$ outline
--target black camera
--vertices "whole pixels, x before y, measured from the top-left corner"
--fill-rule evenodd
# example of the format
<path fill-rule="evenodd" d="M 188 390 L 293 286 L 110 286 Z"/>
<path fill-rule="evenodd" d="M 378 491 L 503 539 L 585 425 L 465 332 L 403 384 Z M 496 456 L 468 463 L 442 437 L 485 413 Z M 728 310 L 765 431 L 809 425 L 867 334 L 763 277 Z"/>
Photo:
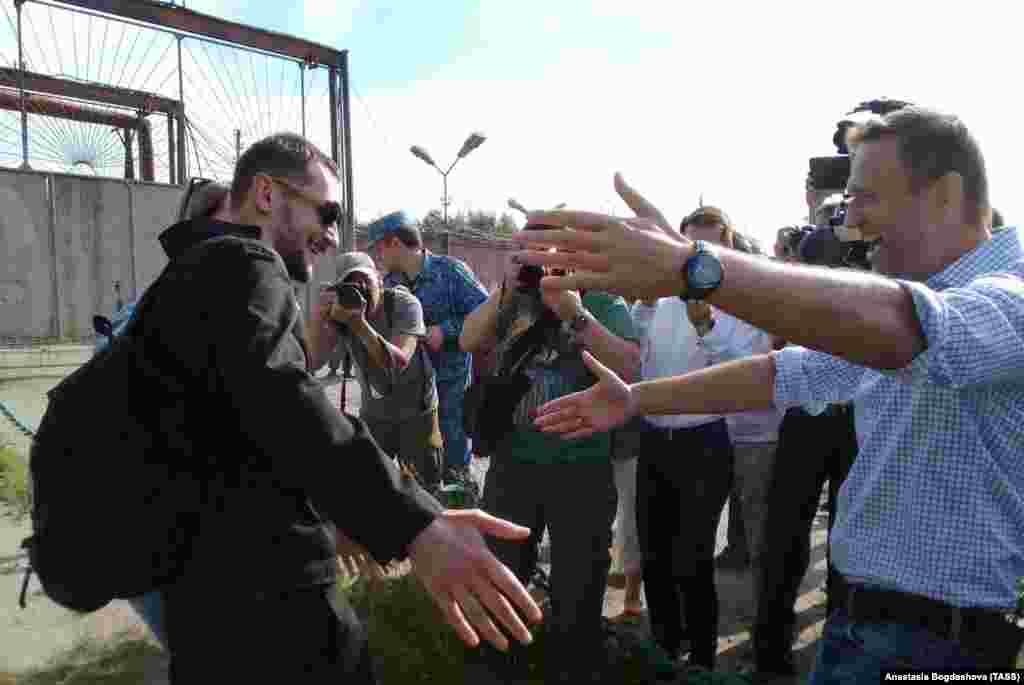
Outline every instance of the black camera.
<path fill-rule="evenodd" d="M 369 301 L 369 291 L 363 283 L 343 282 L 332 285 L 331 288 L 337 296 L 338 304 L 344 308 L 351 309 L 365 307 Z"/>
<path fill-rule="evenodd" d="M 517 278 L 520 284 L 518 289 L 524 292 L 539 291 L 541 279 L 548 274 L 547 270 L 543 267 L 535 265 L 524 265 L 520 268 Z M 550 230 L 556 227 L 539 224 L 528 224 L 521 230 L 526 231 L 535 231 Z M 561 270 L 553 270 L 551 275 L 564 275 L 565 272 Z"/>
<path fill-rule="evenodd" d="M 818 227 L 803 236 L 798 246 L 796 255 L 802 263 L 834 268 L 841 267 L 863 270 L 872 270 L 868 255 L 871 245 L 864 241 L 843 241 L 836 235 L 836 229 L 840 224 L 830 223 L 830 225 Z"/>
<path fill-rule="evenodd" d="M 365 309 L 370 299 L 367 287 L 363 283 L 340 281 L 329 286 L 328 289 L 334 292 L 337 298 L 337 304 L 342 307 L 348 309 Z M 332 323 L 339 328 L 344 328 L 344 324 L 332 319 Z"/>
<path fill-rule="evenodd" d="M 800 246 L 805 237 L 816 231 L 816 227 L 812 225 L 804 225 L 802 226 L 788 226 L 779 230 L 778 235 L 778 240 L 781 245 L 786 256 L 799 259 L 800 257 Z"/>
<path fill-rule="evenodd" d="M 845 190 L 850 173 L 850 158 L 846 138 L 848 129 L 857 123 L 854 119 L 844 119 L 837 122 L 832 141 L 837 151 L 836 155 L 828 157 L 816 157 L 809 160 L 811 182 L 816 190 Z M 905 101 L 881 98 L 863 102 L 847 113 L 847 116 L 866 113 L 882 116 L 912 104 Z"/>

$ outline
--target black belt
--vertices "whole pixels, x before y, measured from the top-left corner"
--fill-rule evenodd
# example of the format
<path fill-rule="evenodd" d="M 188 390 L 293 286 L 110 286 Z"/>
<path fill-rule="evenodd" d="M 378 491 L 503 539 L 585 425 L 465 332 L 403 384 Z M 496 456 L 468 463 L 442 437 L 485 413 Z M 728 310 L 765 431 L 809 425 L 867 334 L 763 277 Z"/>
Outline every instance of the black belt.
<path fill-rule="evenodd" d="M 940 638 L 959 642 L 964 649 L 976 656 L 982 664 L 1002 668 L 1013 668 L 1024 637 L 1024 631 L 1011 622 L 1002 611 L 976 608 L 959 608 L 922 596 L 849 584 L 847 588 L 844 603 L 846 612 L 854 622 L 876 623 L 895 623 L 923 627 Z"/>
<path fill-rule="evenodd" d="M 680 427 L 661 427 L 647 421 L 645 421 L 647 429 L 671 441 L 674 435 L 678 435 L 686 433 L 691 433 L 711 428 L 718 422 L 725 419 L 714 419 L 714 420 L 699 424 Z"/>

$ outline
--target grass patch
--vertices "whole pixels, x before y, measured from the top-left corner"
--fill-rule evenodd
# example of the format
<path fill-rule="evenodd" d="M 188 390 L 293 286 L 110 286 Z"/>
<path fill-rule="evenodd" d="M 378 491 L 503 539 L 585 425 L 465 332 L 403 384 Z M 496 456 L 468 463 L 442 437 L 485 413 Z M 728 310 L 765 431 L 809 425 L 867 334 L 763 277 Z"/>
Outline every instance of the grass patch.
<path fill-rule="evenodd" d="M 160 646 L 127 632 L 105 642 L 85 641 L 53 659 L 48 665 L 19 676 L 17 682 L 21 685 L 139 685 L 165 669 L 166 657 Z"/>
<path fill-rule="evenodd" d="M 29 470 L 26 459 L 8 443 L 0 443 L 0 501 L 9 505 L 17 516 L 23 516 L 28 513 L 30 506 Z"/>
<path fill-rule="evenodd" d="M 415 683 L 463 683 L 466 659 L 469 651 L 445 622 L 431 599 L 412 574 L 391 577 L 373 587 L 361 579 L 339 590 L 349 601 L 368 628 L 370 646 L 377 666 L 379 679 L 383 685 L 411 685 Z M 651 682 L 651 675 L 643 659 L 638 654 L 625 657 L 618 672 L 606 672 L 606 681 L 631 685 Z M 530 678 L 527 682 L 540 685 L 544 682 L 545 664 L 545 634 L 542 626 L 531 629 L 535 640 L 526 652 Z"/>

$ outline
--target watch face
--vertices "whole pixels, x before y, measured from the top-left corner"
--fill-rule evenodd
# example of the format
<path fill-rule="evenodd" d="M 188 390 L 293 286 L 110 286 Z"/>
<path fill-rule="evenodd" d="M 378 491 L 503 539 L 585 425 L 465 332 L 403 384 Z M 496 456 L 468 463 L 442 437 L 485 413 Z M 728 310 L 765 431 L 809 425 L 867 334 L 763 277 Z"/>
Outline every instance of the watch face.
<path fill-rule="evenodd" d="M 687 264 L 687 276 L 688 288 L 698 291 L 717 288 L 722 279 L 722 268 L 718 259 L 709 254 L 699 253 L 691 258 Z"/>

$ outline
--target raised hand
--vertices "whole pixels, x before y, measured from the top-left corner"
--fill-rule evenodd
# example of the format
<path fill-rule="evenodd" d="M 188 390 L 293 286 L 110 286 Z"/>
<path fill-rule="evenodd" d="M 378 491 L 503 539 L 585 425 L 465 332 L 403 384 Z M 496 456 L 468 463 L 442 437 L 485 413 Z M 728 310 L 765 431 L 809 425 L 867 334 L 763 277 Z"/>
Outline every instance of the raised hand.
<path fill-rule="evenodd" d="M 650 218 L 620 218 L 592 212 L 562 210 L 532 213 L 532 220 L 546 225 L 566 228 L 526 232 L 520 239 L 529 249 L 515 253 L 514 258 L 523 263 L 572 269 L 567 276 L 549 276 L 542 280 L 542 287 L 557 290 L 604 290 L 622 295 L 628 299 L 648 300 L 682 294 L 684 286 L 682 271 L 685 261 L 692 253 L 691 242 L 683 236 L 673 240 Z M 554 252 L 548 251 L 552 247 L 559 248 Z"/>
<path fill-rule="evenodd" d="M 680 232 L 671 225 L 659 209 L 626 182 L 620 172 L 616 172 L 614 179 L 615 190 L 620 197 L 638 218 L 652 219 L 653 223 L 671 238 L 676 239 L 682 238 Z"/>
<path fill-rule="evenodd" d="M 573 439 L 586 437 L 594 433 L 607 431 L 624 423 L 636 413 L 630 387 L 613 372 L 598 361 L 588 352 L 584 351 L 582 355 L 586 365 L 599 380 L 587 390 L 571 394 L 547 403 L 538 408 L 535 424 L 542 432 L 561 434 L 564 439 Z"/>

